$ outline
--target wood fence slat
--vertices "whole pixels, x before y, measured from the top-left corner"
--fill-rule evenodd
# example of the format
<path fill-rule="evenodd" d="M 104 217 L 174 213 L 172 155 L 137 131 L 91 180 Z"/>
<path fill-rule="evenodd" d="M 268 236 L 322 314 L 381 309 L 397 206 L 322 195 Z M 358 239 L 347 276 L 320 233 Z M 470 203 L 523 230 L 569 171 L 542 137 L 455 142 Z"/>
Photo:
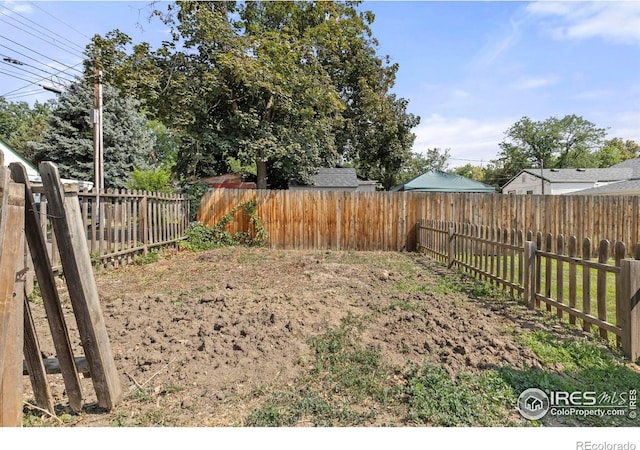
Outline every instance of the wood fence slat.
<path fill-rule="evenodd" d="M 563 303 L 564 298 L 564 268 L 562 259 L 556 259 L 556 299 L 558 303 Z M 564 236 L 561 234 L 556 237 L 556 253 L 560 255 L 565 255 L 565 245 Z M 563 310 L 559 308 L 557 310 L 557 315 L 560 320 L 563 316 Z"/>
<path fill-rule="evenodd" d="M 22 270 L 24 243 L 22 235 L 24 220 L 24 185 L 12 182 L 7 168 L 4 167 L 4 156 L 0 151 L 0 426 L 19 427 L 22 421 L 22 375 L 17 373 L 17 364 L 22 365 L 23 343 L 23 298 L 21 294 L 24 288 L 23 283 L 17 282 L 16 274 Z"/>
<path fill-rule="evenodd" d="M 572 261 L 569 264 L 569 306 L 572 308 L 576 308 L 577 294 L 577 276 L 576 263 Z M 575 236 L 571 235 L 569 238 L 568 249 L 568 256 L 572 258 L 577 258 L 577 240 Z M 570 315 L 569 320 L 570 324 L 575 325 L 576 323 L 576 319 L 575 315 Z"/>
<path fill-rule="evenodd" d="M 591 314 L 591 279 L 590 268 L 587 266 L 583 266 L 582 269 L 583 278 L 582 282 L 583 294 L 583 304 L 582 311 L 587 314 Z M 588 262 L 591 258 L 591 239 L 586 237 L 583 241 L 583 254 L 582 259 Z M 583 321 L 583 330 L 586 332 L 590 332 L 591 328 L 589 322 Z"/>
<path fill-rule="evenodd" d="M 55 414 L 52 394 L 48 383 L 35 327 L 28 300 L 25 294 L 24 301 L 24 347 L 23 351 L 36 403 L 36 405 L 52 414 Z"/>
<path fill-rule="evenodd" d="M 597 275 L 597 302 L 598 318 L 603 321 L 607 321 L 607 293 L 606 289 L 607 281 L 607 271 L 598 268 Z M 610 242 L 607 240 L 601 240 L 598 251 L 598 262 L 604 264 L 608 261 L 610 249 Z M 608 333 L 606 329 L 600 328 L 599 332 L 601 337 L 604 339 L 608 339 Z"/>
<path fill-rule="evenodd" d="M 80 336 L 91 371 L 92 379 L 99 405 L 110 410 L 122 399 L 122 391 L 114 362 L 101 308 L 86 239 L 77 239 L 77 236 L 83 236 L 82 223 L 80 219 L 77 192 L 70 189 L 66 192 L 61 184 L 57 167 L 49 162 L 42 162 L 39 167 L 45 190 L 50 203 L 53 227 L 56 231 L 56 237 L 60 242 L 62 262 L 70 298 L 72 303 Z"/>

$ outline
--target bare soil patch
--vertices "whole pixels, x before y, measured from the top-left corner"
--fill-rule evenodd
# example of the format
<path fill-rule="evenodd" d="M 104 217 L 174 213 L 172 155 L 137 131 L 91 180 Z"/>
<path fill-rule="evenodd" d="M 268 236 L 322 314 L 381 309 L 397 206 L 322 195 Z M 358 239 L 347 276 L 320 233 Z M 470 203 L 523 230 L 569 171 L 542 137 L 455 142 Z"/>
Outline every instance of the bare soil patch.
<path fill-rule="evenodd" d="M 419 255 L 405 253 L 276 251 L 262 248 L 230 247 L 198 253 L 186 251 L 167 251 L 159 262 L 140 266 L 134 265 L 98 272 L 97 281 L 112 350 L 126 397 L 113 411 L 106 412 L 90 404 L 96 401 L 90 379 L 83 379 L 88 406 L 84 413 L 67 417 L 66 426 L 243 426 L 247 416 L 277 389 L 293 388 L 314 363 L 310 339 L 340 324 L 347 317 L 361 318 L 357 341 L 380 352 L 385 363 L 401 372 L 407 365 L 431 363 L 441 366 L 450 376 L 508 365 L 519 370 L 542 366 L 535 354 L 514 337 L 521 331 L 541 326 L 558 333 L 568 333 L 560 325 L 544 324 L 539 313 L 533 313 L 513 302 L 476 300 L 453 285 L 441 266 Z M 364 426 L 390 425 L 409 426 L 405 412 L 397 408 L 377 413 Z M 32 305 L 45 356 L 54 356 L 42 305 Z M 68 409 L 61 376 L 49 375 L 53 391 L 61 413 Z M 64 305 L 77 354 L 83 354 L 68 301 Z M 514 410 L 513 424 L 525 423 Z M 33 402 L 31 392 L 27 385 L 24 399 Z"/>

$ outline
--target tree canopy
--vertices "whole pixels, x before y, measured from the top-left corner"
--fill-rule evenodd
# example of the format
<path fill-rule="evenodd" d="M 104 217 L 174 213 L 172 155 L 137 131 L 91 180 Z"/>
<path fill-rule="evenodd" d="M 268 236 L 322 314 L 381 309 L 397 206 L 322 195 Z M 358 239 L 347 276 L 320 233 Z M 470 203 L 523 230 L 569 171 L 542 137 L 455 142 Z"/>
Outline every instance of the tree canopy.
<path fill-rule="evenodd" d="M 360 175 L 380 180 L 387 188 L 395 183 L 402 165 L 410 158 L 414 136 L 410 130 L 420 122 L 418 118 L 406 112 L 408 101 L 391 93 L 398 67 L 376 53 L 377 42 L 371 34 L 372 13 L 357 10 L 358 2 L 178 2 L 154 13 L 171 27 L 172 39 L 154 51 L 145 43 L 133 45 L 130 38 L 117 30 L 94 38 L 87 51 L 90 56 L 86 63 L 87 76 L 91 77 L 96 68 L 103 69 L 106 79 L 124 93 L 138 98 L 150 117 L 158 120 L 174 131 L 181 142 L 174 169 L 185 178 L 196 178 L 230 171 L 232 163 L 255 168 L 258 187 L 286 187 L 290 181 L 304 181 L 319 168 L 344 163 L 354 165 Z"/>
<path fill-rule="evenodd" d="M 31 144 L 36 164 L 45 160 L 56 163 L 62 177 L 88 181 L 93 179 L 94 162 L 93 125 L 91 119 L 91 111 L 93 107 L 93 89 L 82 79 L 73 83 L 60 95 L 52 110 L 49 130 L 44 133 L 42 142 Z M 125 186 L 134 167 L 142 169 L 148 167 L 154 144 L 154 135 L 148 128 L 146 118 L 138 112 L 138 102 L 132 98 L 120 96 L 117 90 L 108 85 L 104 85 L 103 90 L 104 105 L 103 112 L 104 169 L 105 187 L 121 188 Z"/>
<path fill-rule="evenodd" d="M 40 142 L 44 133 L 48 128 L 53 101 L 42 103 L 36 102 L 32 107 L 26 102 L 9 102 L 4 98 L 0 96 L 0 134 L 9 144 L 15 150 L 23 156 L 26 160 L 32 161 L 34 156 L 30 146 L 30 142 Z"/>

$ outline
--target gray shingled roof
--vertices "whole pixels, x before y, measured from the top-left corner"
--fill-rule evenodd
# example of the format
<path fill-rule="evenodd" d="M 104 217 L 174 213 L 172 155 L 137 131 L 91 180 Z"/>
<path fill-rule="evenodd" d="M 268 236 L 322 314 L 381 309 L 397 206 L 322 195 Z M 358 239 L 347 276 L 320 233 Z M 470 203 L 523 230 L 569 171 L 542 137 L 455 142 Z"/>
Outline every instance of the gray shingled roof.
<path fill-rule="evenodd" d="M 359 184 L 359 181 L 356 174 L 356 170 L 353 168 L 320 168 L 317 174 L 311 176 L 311 185 L 318 187 L 340 187 L 357 188 Z"/>
<path fill-rule="evenodd" d="M 625 168 L 640 169 L 640 158 L 632 158 L 634 159 L 629 159 L 614 165 L 609 168 Z"/>
<path fill-rule="evenodd" d="M 543 176 L 545 180 L 552 182 L 606 182 L 627 180 L 633 178 L 635 171 L 633 167 L 625 167 L 617 168 L 611 167 L 609 168 L 566 169 L 543 169 Z M 522 171 L 540 178 L 540 169 L 525 169 Z"/>
<path fill-rule="evenodd" d="M 640 194 L 640 179 L 635 179 L 633 180 L 616 182 L 605 185 L 583 190 L 573 192 L 569 195 L 627 195 L 632 194 L 636 195 Z"/>

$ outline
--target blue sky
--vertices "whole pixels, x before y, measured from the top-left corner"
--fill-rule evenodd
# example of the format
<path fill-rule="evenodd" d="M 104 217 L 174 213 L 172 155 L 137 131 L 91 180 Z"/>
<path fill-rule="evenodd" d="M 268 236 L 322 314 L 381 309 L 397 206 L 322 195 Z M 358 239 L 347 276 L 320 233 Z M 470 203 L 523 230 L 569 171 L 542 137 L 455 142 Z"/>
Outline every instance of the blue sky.
<path fill-rule="evenodd" d="M 400 65 L 394 92 L 410 101 L 408 111 L 421 117 L 421 124 L 414 130 L 417 136 L 414 149 L 418 152 L 435 147 L 451 150 L 450 167 L 471 163 L 481 165 L 498 156 L 500 142 L 509 126 L 524 116 L 537 120 L 576 114 L 607 130 L 609 136 L 640 141 L 640 1 L 556 2 L 507 2 L 365 1 L 360 7 L 375 12 L 374 35 L 380 42 L 379 55 L 388 55 Z M 156 44 L 167 37 L 165 27 L 157 21 L 148 24 L 144 1 L 98 2 L 94 1 L 40 2 L 0 2 L 0 60 L 8 56 L 40 68 L 48 66 L 50 72 L 61 70 L 73 75 L 81 60 L 76 50 L 85 46 L 89 36 L 118 28 L 132 36 L 135 42 L 144 41 Z M 23 87 L 37 77 L 3 62 L 0 66 L 0 95 Z M 51 84 L 51 78 L 12 93 L 7 98 L 27 101 L 44 100 L 51 95 L 36 84 Z M 34 92 L 23 97 L 17 95 Z"/>

